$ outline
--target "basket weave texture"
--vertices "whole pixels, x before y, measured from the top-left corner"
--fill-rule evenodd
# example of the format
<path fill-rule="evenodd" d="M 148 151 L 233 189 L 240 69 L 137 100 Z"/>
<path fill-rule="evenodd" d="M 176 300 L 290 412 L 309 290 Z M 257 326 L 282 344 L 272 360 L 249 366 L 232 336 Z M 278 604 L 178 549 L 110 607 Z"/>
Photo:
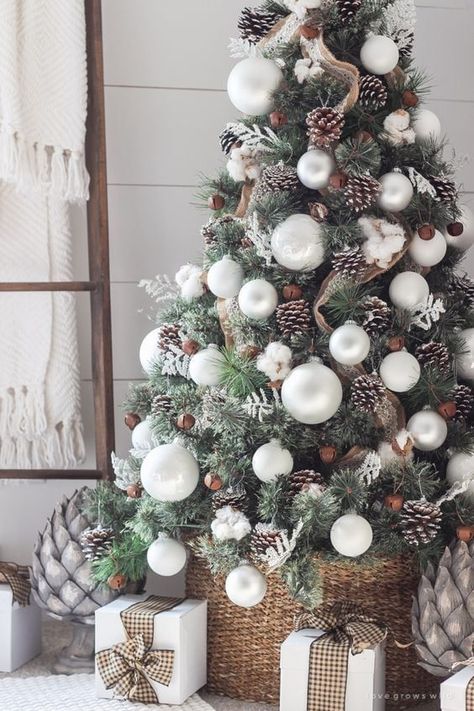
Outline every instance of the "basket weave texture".
<path fill-rule="evenodd" d="M 208 602 L 208 688 L 212 692 L 244 700 L 278 704 L 280 676 L 280 646 L 293 629 L 294 616 L 303 609 L 290 597 L 285 585 L 276 573 L 268 576 L 268 591 L 262 603 L 255 608 L 243 609 L 232 604 L 225 593 L 224 579 L 213 579 L 205 562 L 192 555 L 187 571 L 187 595 L 194 598 L 206 598 Z M 328 561 L 315 557 L 322 583 L 324 604 L 347 599 L 358 603 L 374 616 L 389 624 L 398 641 L 405 643 L 411 641 L 411 613 L 412 597 L 416 592 L 419 578 L 412 558 L 379 559 L 374 565 L 366 566 L 342 562 Z M 386 677 L 387 706 L 401 708 L 419 703 L 423 694 L 434 694 L 439 689 L 437 680 L 418 666 L 414 649 L 398 649 L 391 635 L 387 642 Z"/>

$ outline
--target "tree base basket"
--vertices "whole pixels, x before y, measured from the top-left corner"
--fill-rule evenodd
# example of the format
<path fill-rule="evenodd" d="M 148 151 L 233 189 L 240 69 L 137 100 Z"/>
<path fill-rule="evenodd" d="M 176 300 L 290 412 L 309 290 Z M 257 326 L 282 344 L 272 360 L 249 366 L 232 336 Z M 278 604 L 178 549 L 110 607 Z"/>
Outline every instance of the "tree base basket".
<path fill-rule="evenodd" d="M 224 579 L 214 579 L 204 561 L 192 556 L 187 568 L 187 595 L 194 598 L 206 598 L 208 602 L 208 688 L 212 692 L 243 700 L 272 703 L 279 702 L 280 646 L 293 629 L 294 615 L 303 609 L 290 597 L 285 585 L 276 573 L 268 576 L 268 591 L 262 603 L 255 608 L 245 609 L 233 605 L 225 594 Z M 345 599 L 357 602 L 374 616 L 388 623 L 398 641 L 405 643 L 411 641 L 411 616 L 412 596 L 416 593 L 419 578 L 414 561 L 409 558 L 380 559 L 370 566 L 346 562 L 331 562 L 315 557 L 315 563 L 318 567 L 322 586 L 324 603 Z M 398 649 L 391 635 L 387 642 L 386 677 L 387 706 L 401 708 L 436 698 L 440 682 L 418 666 L 414 649 Z"/>

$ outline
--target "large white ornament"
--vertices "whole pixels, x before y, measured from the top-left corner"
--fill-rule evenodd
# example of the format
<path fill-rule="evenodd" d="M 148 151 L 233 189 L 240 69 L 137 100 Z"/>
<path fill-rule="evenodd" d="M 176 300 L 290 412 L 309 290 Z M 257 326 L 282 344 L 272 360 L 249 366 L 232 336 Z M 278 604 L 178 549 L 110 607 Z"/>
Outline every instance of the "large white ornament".
<path fill-rule="evenodd" d="M 429 285 L 424 277 L 416 272 L 410 271 L 400 273 L 393 278 L 390 284 L 389 291 L 390 298 L 395 307 L 407 310 L 412 310 L 426 301 L 430 293 Z"/>
<path fill-rule="evenodd" d="M 220 298 L 233 298 L 238 294 L 243 282 L 244 273 L 241 265 L 233 260 L 228 256 L 224 256 L 223 258 L 212 265 L 207 274 L 207 284 L 211 292 L 216 296 Z"/>
<path fill-rule="evenodd" d="M 183 500 L 192 494 L 198 483 L 199 477 L 199 468 L 198 463 L 193 455 L 181 445 L 174 443 L 161 445 L 151 450 L 144 459 L 141 466 L 141 480 L 144 488 L 151 497 L 162 502 L 174 502 Z"/>
<path fill-rule="evenodd" d="M 175 539 L 161 536 L 151 544 L 147 552 L 147 562 L 152 571 L 161 576 L 173 576 L 179 573 L 185 567 L 187 556 L 185 546 Z"/>
<path fill-rule="evenodd" d="M 469 328 L 461 331 L 460 335 L 464 342 L 462 349 L 463 352 L 456 357 L 456 366 L 457 372 L 460 377 L 470 381 L 474 381 L 474 328 Z"/>
<path fill-rule="evenodd" d="M 446 477 L 449 484 L 452 485 L 456 483 L 465 481 L 466 479 L 472 481 L 465 493 L 470 499 L 474 499 L 474 453 L 456 452 L 448 461 L 446 472 Z"/>
<path fill-rule="evenodd" d="M 271 240 L 271 247 L 274 258 L 281 265 L 291 270 L 304 272 L 313 270 L 321 265 L 324 259 L 324 248 L 321 225 L 308 215 L 304 214 L 296 214 L 291 216 L 277 226 L 274 231 Z"/>
<path fill-rule="evenodd" d="M 372 74 L 383 75 L 393 71 L 399 62 L 399 51 L 395 42 L 388 37 L 381 35 L 373 35 L 366 40 L 361 48 L 360 57 L 362 63 L 365 69 Z"/>
<path fill-rule="evenodd" d="M 344 556 L 355 558 L 360 556 L 370 548 L 373 538 L 373 531 L 371 526 L 365 518 L 355 514 L 345 514 L 336 520 L 331 529 L 330 534 L 330 539 L 333 546 L 337 552 Z"/>
<path fill-rule="evenodd" d="M 391 353 L 384 358 L 380 367 L 380 376 L 385 386 L 390 390 L 394 392 L 406 392 L 416 385 L 421 375 L 421 368 L 416 358 L 407 351 L 402 351 Z"/>
<path fill-rule="evenodd" d="M 264 599 L 267 589 L 267 582 L 265 576 L 255 567 L 249 564 L 241 564 L 230 572 L 226 578 L 225 587 L 226 593 L 232 603 L 240 607 L 249 608 L 256 606 Z"/>
<path fill-rule="evenodd" d="M 192 380 L 198 385 L 211 387 L 219 385 L 222 378 L 222 371 L 225 361 L 225 357 L 222 352 L 218 349 L 216 345 L 212 344 L 206 348 L 199 351 L 191 358 L 189 366 L 189 374 Z"/>
<path fill-rule="evenodd" d="M 341 403 L 343 394 L 341 382 L 337 376 L 331 369 L 316 361 L 312 361 L 298 366 L 292 370 L 283 383 L 281 391 L 281 397 L 283 405 L 293 418 L 305 424 L 319 424 L 331 418 L 337 411 Z"/>
<path fill-rule="evenodd" d="M 333 158 L 327 153 L 319 149 L 314 149 L 308 151 L 302 155 L 297 164 L 297 174 L 299 179 L 304 186 L 310 189 L 317 190 L 328 186 L 330 177 L 336 167 Z"/>
<path fill-rule="evenodd" d="M 414 190 L 411 182 L 407 177 L 400 173 L 395 172 L 391 172 L 384 175 L 379 179 L 382 186 L 382 191 L 378 199 L 379 206 L 384 210 L 391 212 L 399 212 L 407 208 L 413 198 Z"/>
<path fill-rule="evenodd" d="M 332 356 L 338 363 L 349 366 L 358 364 L 364 361 L 369 353 L 371 344 L 370 339 L 364 329 L 352 322 L 348 322 L 334 330 L 330 337 L 329 344 L 329 350 Z"/>
<path fill-rule="evenodd" d="M 230 100 L 237 109 L 245 114 L 256 116 L 269 113 L 273 107 L 273 95 L 283 79 L 282 71 L 273 60 L 257 57 L 249 57 L 236 64 L 228 77 L 227 89 Z"/>
<path fill-rule="evenodd" d="M 445 419 L 435 411 L 427 409 L 414 414 L 407 423 L 407 429 L 413 437 L 414 446 L 421 451 L 432 451 L 438 449 L 445 441 L 448 433 L 448 429 Z"/>
<path fill-rule="evenodd" d="M 434 266 L 442 261 L 446 254 L 447 248 L 447 243 L 445 238 L 441 232 L 436 229 L 434 237 L 430 240 L 423 240 L 416 232 L 409 246 L 408 253 L 416 264 L 423 267 L 430 267 Z"/>
<path fill-rule="evenodd" d="M 278 294 L 274 286 L 269 282 L 263 279 L 256 279 L 250 281 L 243 285 L 239 292 L 238 299 L 239 307 L 243 314 L 249 318 L 261 321 L 268 319 L 274 312 L 278 304 Z"/>
<path fill-rule="evenodd" d="M 423 141 L 432 140 L 436 140 L 440 138 L 442 134 L 442 128 L 441 123 L 437 115 L 433 112 L 427 109 L 420 109 L 416 115 L 412 122 L 412 126 L 415 132 L 416 138 Z"/>
<path fill-rule="evenodd" d="M 147 418 L 136 425 L 132 432 L 132 445 L 135 450 L 146 450 L 151 449 L 154 445 L 154 440 L 150 423 L 150 420 Z"/>
<path fill-rule="evenodd" d="M 252 465 L 254 472 L 259 479 L 264 482 L 270 482 L 274 481 L 279 477 L 290 473 L 293 468 L 293 458 L 289 450 L 283 447 L 278 440 L 274 439 L 267 443 L 260 446 L 255 452 L 252 459 Z"/>
<path fill-rule="evenodd" d="M 139 353 L 139 359 L 143 369 L 147 375 L 151 375 L 155 364 L 159 354 L 158 342 L 159 340 L 159 328 L 155 328 L 145 336 L 140 346 Z"/>
<path fill-rule="evenodd" d="M 468 250 L 474 243 L 474 213 L 468 206 L 465 205 L 461 206 L 461 213 L 459 220 L 463 225 L 463 231 L 461 235 L 455 236 L 450 235 L 446 229 L 445 237 L 448 244 L 462 251 Z"/>

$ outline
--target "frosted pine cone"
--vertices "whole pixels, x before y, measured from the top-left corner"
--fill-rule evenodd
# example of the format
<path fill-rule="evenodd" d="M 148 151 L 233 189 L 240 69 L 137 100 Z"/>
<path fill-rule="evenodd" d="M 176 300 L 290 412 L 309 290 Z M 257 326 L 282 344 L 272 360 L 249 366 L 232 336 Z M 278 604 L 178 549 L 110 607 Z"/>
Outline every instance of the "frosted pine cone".
<path fill-rule="evenodd" d="M 345 199 L 347 203 L 357 215 L 369 209 L 376 201 L 381 191 L 381 186 L 379 182 L 370 176 L 351 176 L 348 180 L 344 190 Z"/>
<path fill-rule="evenodd" d="M 386 396 L 386 391 L 381 379 L 377 374 L 368 374 L 359 376 L 352 382 L 351 391 L 351 400 L 357 410 L 367 413 L 374 413 Z"/>
<path fill-rule="evenodd" d="M 323 107 L 312 110 L 308 115 L 306 119 L 308 130 L 307 134 L 311 144 L 320 148 L 325 148 L 335 141 L 340 139 L 345 120 L 343 114 L 336 110 L 330 107 Z"/>
<path fill-rule="evenodd" d="M 430 176 L 428 179 L 436 191 L 437 200 L 444 203 L 454 203 L 457 197 L 457 188 L 455 183 L 451 180 L 442 178 L 435 176 Z"/>
<path fill-rule="evenodd" d="M 319 487 L 321 492 L 326 488 L 324 480 L 321 474 L 311 469 L 305 469 L 290 474 L 288 478 L 289 484 L 289 495 L 294 496 L 305 491 L 310 491 L 314 487 Z"/>
<path fill-rule="evenodd" d="M 213 495 L 211 501 L 212 508 L 214 512 L 227 506 L 243 512 L 246 509 L 247 501 L 247 495 L 243 487 L 237 486 L 235 487 L 230 487 L 216 491 Z"/>
<path fill-rule="evenodd" d="M 81 535 L 80 544 L 86 560 L 91 561 L 97 560 L 107 554 L 111 547 L 115 536 L 113 529 L 98 526 L 94 528 L 87 528 Z"/>
<path fill-rule="evenodd" d="M 289 336 L 302 333 L 308 330 L 311 325 L 311 311 L 309 303 L 303 299 L 300 299 L 281 304 L 277 307 L 276 318 L 279 331 L 285 336 Z"/>
<path fill-rule="evenodd" d="M 469 420 L 473 410 L 474 404 L 474 395 L 470 387 L 465 385 L 457 385 L 453 390 L 450 397 L 456 404 L 456 413 L 453 420 L 460 422 Z"/>
<path fill-rule="evenodd" d="M 364 107 L 371 110 L 380 110 L 386 105 L 388 98 L 388 94 L 387 89 L 384 83 L 379 77 L 372 75 L 368 75 L 361 77 L 359 85 L 359 102 Z"/>
<path fill-rule="evenodd" d="M 362 4 L 362 0 L 336 0 L 338 6 L 340 19 L 342 24 L 350 24 L 354 19 Z"/>
<path fill-rule="evenodd" d="M 165 394 L 156 394 L 152 401 L 151 408 L 151 413 L 156 416 L 164 413 L 168 413 L 172 408 L 172 401 L 171 397 Z"/>
<path fill-rule="evenodd" d="M 219 138 L 221 148 L 225 155 L 229 155 L 234 145 L 239 142 L 239 138 L 234 132 L 232 128 L 232 124 L 228 124 L 224 130 L 220 133 Z"/>
<path fill-rule="evenodd" d="M 351 248 L 347 247 L 340 251 L 335 253 L 332 262 L 333 269 L 342 276 L 346 278 L 351 278 L 356 277 L 365 271 L 367 267 L 367 263 L 364 255 L 358 246 Z"/>
<path fill-rule="evenodd" d="M 375 337 L 388 330 L 391 324 L 392 317 L 391 310 L 387 303 L 381 299 L 375 296 L 367 298 L 362 304 L 366 314 L 361 327 L 366 331 L 369 337 Z"/>
<path fill-rule="evenodd" d="M 424 499 L 418 500 L 406 501 L 403 506 L 401 514 L 401 523 L 402 533 L 408 544 L 416 546 L 428 544 L 434 539 L 440 529 L 442 518 L 442 513 L 440 507 Z"/>
<path fill-rule="evenodd" d="M 250 544 L 250 551 L 253 558 L 257 560 L 261 560 L 263 559 L 268 548 L 272 548 L 276 550 L 277 543 L 282 540 L 282 529 L 275 528 L 272 524 L 257 523 L 251 535 Z"/>
<path fill-rule="evenodd" d="M 432 341 L 418 347 L 415 354 L 417 359 L 421 365 L 435 368 L 442 372 L 448 372 L 450 369 L 450 362 L 451 360 L 448 348 L 442 343 Z"/>
<path fill-rule="evenodd" d="M 474 282 L 466 275 L 453 274 L 453 275 L 448 287 L 448 292 L 458 300 L 464 302 L 468 306 L 474 306 Z"/>
<path fill-rule="evenodd" d="M 279 19 L 279 15 L 273 12 L 264 10 L 260 8 L 253 8 L 247 7 L 242 10 L 238 23 L 238 27 L 241 38 L 248 41 L 252 44 L 256 44 L 272 29 Z"/>
<path fill-rule="evenodd" d="M 159 328 L 158 342 L 158 346 L 161 351 L 166 352 L 177 348 L 181 350 L 182 339 L 181 332 L 181 328 L 179 324 L 164 324 Z"/>
<path fill-rule="evenodd" d="M 297 175 L 296 169 L 281 162 L 275 165 L 266 167 L 263 171 L 255 189 L 254 193 L 259 193 L 257 198 L 255 194 L 251 197 L 255 200 L 264 195 L 275 192 L 294 191 L 298 189 L 301 185 Z"/>
<path fill-rule="evenodd" d="M 203 238 L 206 245 L 211 246 L 217 243 L 217 232 L 220 227 L 225 224 L 228 224 L 237 220 L 238 219 L 231 215 L 225 215 L 218 218 L 211 218 L 206 225 L 201 228 L 201 234 Z"/>

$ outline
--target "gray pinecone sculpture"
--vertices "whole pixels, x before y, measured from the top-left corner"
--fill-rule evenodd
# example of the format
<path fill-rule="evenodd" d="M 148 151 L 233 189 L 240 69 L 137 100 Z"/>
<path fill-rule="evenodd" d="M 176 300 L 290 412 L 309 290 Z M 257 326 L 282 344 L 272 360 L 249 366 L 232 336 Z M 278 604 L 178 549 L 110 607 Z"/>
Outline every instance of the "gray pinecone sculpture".
<path fill-rule="evenodd" d="M 412 631 L 420 666 L 435 676 L 445 677 L 451 675 L 451 667 L 455 662 L 464 661 L 472 656 L 474 640 L 474 542 L 469 544 L 459 541 L 451 548 L 446 548 L 437 568 L 429 565 L 419 584 L 418 593 L 413 603 L 412 612 Z"/>
<path fill-rule="evenodd" d="M 32 588 L 34 597 L 38 605 L 57 617 L 71 616 L 83 621 L 87 618 L 92 618 L 96 609 L 108 603 L 117 596 L 117 593 L 103 586 L 99 586 L 91 579 L 91 568 L 81 548 L 80 542 L 81 534 L 92 524 L 80 511 L 81 501 L 85 488 L 75 492 L 70 499 L 64 498 L 57 505 L 42 534 L 38 535 L 33 554 L 32 579 Z"/>

